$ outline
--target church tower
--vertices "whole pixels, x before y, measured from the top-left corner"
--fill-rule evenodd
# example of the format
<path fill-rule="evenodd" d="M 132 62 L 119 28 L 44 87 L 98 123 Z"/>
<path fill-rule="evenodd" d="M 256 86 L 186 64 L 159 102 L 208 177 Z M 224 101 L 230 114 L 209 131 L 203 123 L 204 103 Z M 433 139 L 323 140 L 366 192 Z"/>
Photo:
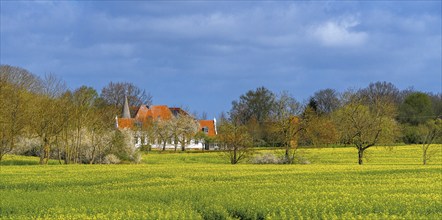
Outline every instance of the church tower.
<path fill-rule="evenodd" d="M 131 118 L 130 111 L 128 103 L 128 99 L 126 95 L 125 97 L 124 105 L 123 107 L 123 111 L 122 118 Z"/>

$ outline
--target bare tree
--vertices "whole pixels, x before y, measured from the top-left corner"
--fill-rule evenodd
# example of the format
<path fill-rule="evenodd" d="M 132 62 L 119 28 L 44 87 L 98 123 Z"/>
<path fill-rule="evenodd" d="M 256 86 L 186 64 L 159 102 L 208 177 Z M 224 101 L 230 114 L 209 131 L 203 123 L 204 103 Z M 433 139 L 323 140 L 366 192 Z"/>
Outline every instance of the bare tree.
<path fill-rule="evenodd" d="M 421 144 L 422 154 L 422 161 L 423 165 L 426 165 L 428 160 L 433 156 L 436 151 L 434 151 L 430 152 L 430 146 L 437 140 L 441 138 L 442 138 L 442 119 L 438 118 L 440 119 L 430 120 L 429 120 L 424 124 L 419 125 L 418 129 L 422 145 Z"/>
<path fill-rule="evenodd" d="M 18 87 L 18 88 L 23 89 L 29 92 L 37 93 L 37 92 L 41 91 L 41 82 L 40 78 L 31 73 L 25 69 L 8 65 L 0 65 L 0 82 L 3 83 L 8 83 Z"/>
<path fill-rule="evenodd" d="M 32 120 L 30 120 L 30 127 L 34 134 L 41 139 L 40 154 L 40 164 L 47 164 L 50 156 L 51 145 L 55 143 L 57 137 L 61 132 L 66 124 L 69 120 L 67 112 L 65 108 L 67 100 L 61 95 L 65 92 L 65 89 L 64 83 L 53 75 L 49 75 L 42 81 L 43 89 L 43 94 L 37 96 L 32 100 L 33 102 Z"/>
<path fill-rule="evenodd" d="M 333 112 L 340 107 L 339 93 L 336 90 L 332 89 L 323 89 L 325 90 L 320 90 L 315 93 L 313 97 L 312 97 L 316 104 L 316 111 L 321 114 L 329 114 Z"/>
<path fill-rule="evenodd" d="M 101 97 L 107 104 L 115 107 L 115 111 L 117 112 L 121 111 L 126 95 L 131 106 L 139 106 L 143 104 L 148 105 L 152 105 L 152 96 L 144 90 L 138 87 L 132 83 L 126 82 L 119 82 L 115 83 L 111 82 L 101 90 Z"/>
<path fill-rule="evenodd" d="M 393 104 L 397 107 L 400 103 L 401 99 L 401 94 L 398 88 L 391 83 L 385 82 L 379 82 L 379 81 L 374 83 L 370 83 L 368 87 L 360 90 L 359 91 L 360 98 L 362 98 L 363 103 L 371 107 L 379 107 L 377 103 L 386 103 L 388 102 Z"/>
<path fill-rule="evenodd" d="M 236 125 L 230 122 L 225 121 L 220 125 L 219 129 L 219 133 L 217 139 L 221 146 L 224 151 L 228 156 L 231 164 L 236 164 L 247 157 L 251 153 L 252 147 L 252 139 L 247 131 L 247 127 L 243 125 Z"/>
<path fill-rule="evenodd" d="M 245 94 L 241 95 L 239 101 L 232 101 L 232 108 L 229 114 L 232 121 L 243 125 L 247 123 L 254 116 L 260 125 L 265 122 L 271 115 L 275 99 L 275 95 L 271 91 L 264 87 L 260 87 L 255 90 L 250 90 Z"/>
<path fill-rule="evenodd" d="M 282 92 L 278 97 L 274 107 L 275 119 L 273 123 L 272 130 L 275 135 L 277 139 L 282 145 L 285 150 L 285 163 L 292 163 L 293 161 L 297 146 L 297 135 L 306 128 L 303 125 L 300 121 L 298 117 L 300 113 L 302 108 L 300 103 L 295 100 L 288 92 Z"/>

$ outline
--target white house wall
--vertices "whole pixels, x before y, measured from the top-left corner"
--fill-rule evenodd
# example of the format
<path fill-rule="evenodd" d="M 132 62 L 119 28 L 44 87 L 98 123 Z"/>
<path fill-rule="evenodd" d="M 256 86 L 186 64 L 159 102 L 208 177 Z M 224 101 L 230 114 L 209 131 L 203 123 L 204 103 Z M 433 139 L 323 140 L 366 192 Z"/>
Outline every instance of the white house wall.
<path fill-rule="evenodd" d="M 185 149 L 194 150 L 202 150 L 204 147 L 204 143 L 202 142 L 195 143 L 195 141 L 191 139 L 190 143 L 185 146 Z M 137 140 L 135 144 L 135 148 L 138 148 L 142 146 L 142 139 L 143 138 L 139 137 L 135 140 Z M 161 149 L 163 148 L 163 144 L 159 144 L 155 143 L 156 144 L 151 144 L 151 147 L 154 149 Z M 175 149 L 175 145 L 172 141 L 172 143 L 168 143 L 165 145 L 165 149 Z M 218 148 L 217 146 L 214 146 L 210 147 L 210 150 L 217 150 Z M 178 143 L 177 148 L 177 149 L 181 149 L 181 144 Z M 144 141 L 145 144 L 149 143 L 146 138 Z"/>

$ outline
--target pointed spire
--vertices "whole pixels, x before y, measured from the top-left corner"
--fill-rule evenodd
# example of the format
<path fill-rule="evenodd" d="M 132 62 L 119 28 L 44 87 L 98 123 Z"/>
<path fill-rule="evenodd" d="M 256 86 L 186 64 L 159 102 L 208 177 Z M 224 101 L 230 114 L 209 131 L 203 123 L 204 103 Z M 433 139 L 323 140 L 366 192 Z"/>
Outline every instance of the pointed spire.
<path fill-rule="evenodd" d="M 125 97 L 124 105 L 123 107 L 123 111 L 122 118 L 131 118 L 129 107 L 128 103 L 128 99 L 126 95 Z"/>

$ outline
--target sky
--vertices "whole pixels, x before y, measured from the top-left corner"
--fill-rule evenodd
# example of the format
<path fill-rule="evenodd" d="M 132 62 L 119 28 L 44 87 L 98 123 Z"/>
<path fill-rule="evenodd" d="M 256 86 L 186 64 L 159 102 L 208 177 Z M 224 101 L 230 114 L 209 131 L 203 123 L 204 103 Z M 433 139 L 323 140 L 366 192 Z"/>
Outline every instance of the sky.
<path fill-rule="evenodd" d="M 206 112 L 209 118 L 230 110 L 232 101 L 248 91 L 263 86 L 276 93 L 287 91 L 300 101 L 306 100 L 318 90 L 329 88 L 342 92 L 349 88 L 365 88 L 370 82 L 383 81 L 391 82 L 400 89 L 413 88 L 421 91 L 437 93 L 442 91 L 442 41 L 441 34 L 442 6 L 440 1 L 252 1 L 1 1 L 0 30 L 0 63 L 24 68 L 39 76 L 51 73 L 65 80 L 71 90 L 85 85 L 94 87 L 98 92 L 110 82 L 131 82 L 153 95 L 153 104 L 183 107 L 199 113 Z"/>

